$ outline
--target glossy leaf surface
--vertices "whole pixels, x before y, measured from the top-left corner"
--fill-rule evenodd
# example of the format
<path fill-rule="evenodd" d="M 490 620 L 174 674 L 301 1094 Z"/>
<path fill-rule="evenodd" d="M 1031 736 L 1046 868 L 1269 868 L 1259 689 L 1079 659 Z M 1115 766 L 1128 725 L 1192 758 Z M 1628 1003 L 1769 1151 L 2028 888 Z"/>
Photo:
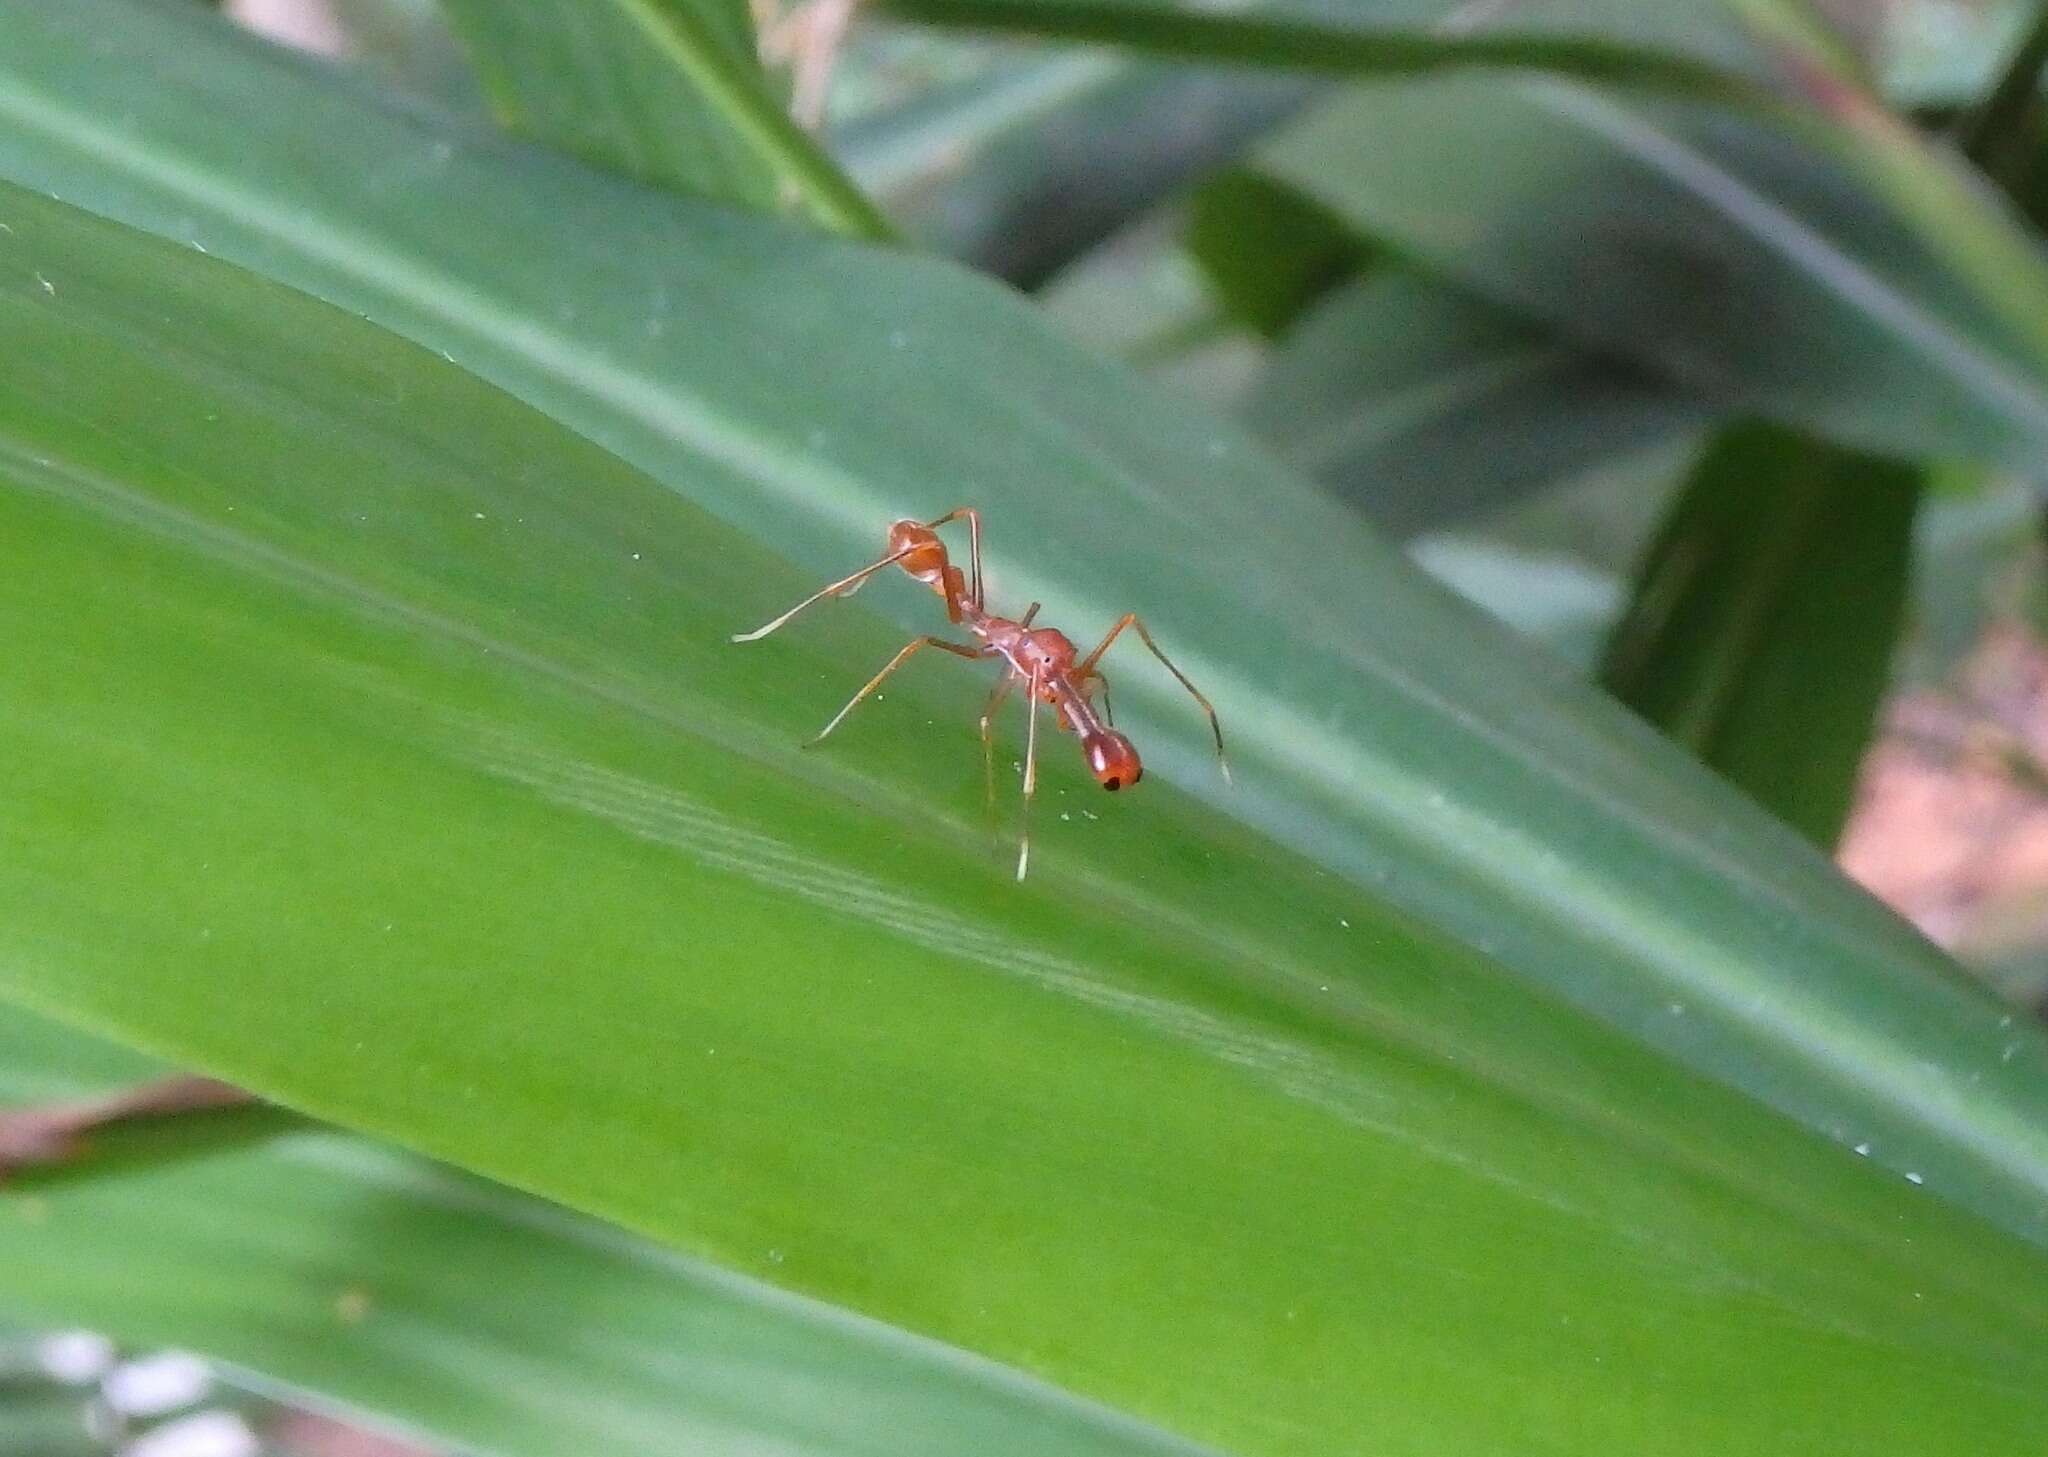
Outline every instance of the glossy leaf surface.
<path fill-rule="evenodd" d="M 0 1194 L 0 1317 L 52 1329 L 82 1323 L 131 1343 L 193 1350 L 466 1451 L 552 1457 L 565 1452 L 771 1451 L 815 1457 L 861 1454 L 1054 1453 L 1076 1457 L 1161 1457 L 1188 1449 L 972 1358 L 695 1263 L 594 1221 L 339 1131 L 302 1123 L 261 1146 L 133 1169 L 116 1178 L 37 1179 Z M 79 1098 L 162 1074 L 162 1066 L 11 1007 L 0 1011 L 0 1106 Z"/>
<path fill-rule="evenodd" d="M 0 54 L 0 167 L 346 303 L 491 378 L 807 568 L 786 591 L 837 575 L 875 550 L 877 522 L 975 500 L 1000 513 L 992 550 L 998 600 L 1042 600 L 1049 620 L 1095 625 L 1131 607 L 1164 624 L 1179 661 L 1227 707 L 1241 786 L 1224 799 L 1187 700 L 1160 679 L 1120 674 L 1117 705 L 1144 737 L 1149 763 L 1334 872 L 1660 1048 L 1940 1187 L 2011 1228 L 2048 1235 L 2048 1061 L 1902 925 L 1844 886 L 1832 868 L 1519 641 L 1492 633 L 1225 423 L 1162 400 L 1063 343 L 1004 295 L 947 268 L 817 240 L 619 185 L 521 150 L 441 135 L 211 25 L 94 0 L 126 18 L 85 44 L 35 7 L 0 6 L 17 45 Z M 904 592 L 870 596 L 912 633 L 933 625 L 929 598 Z M 1132 530 L 1098 530 L 1118 501 Z M 804 731 L 838 700 L 817 693 Z M 176 61 L 175 85 L 140 85 Z"/>
<path fill-rule="evenodd" d="M 443 136 L 194 25 L 171 47 L 137 21 L 93 41 L 7 8 L 4 165 L 345 300 L 509 385 L 543 416 L 363 324 L 201 258 L 9 193 L 7 464 L 4 600 L 25 693 L 3 731 L 29 773 L 8 825 L 7 991 L 799 1289 L 989 1352 L 1192 1434 L 1253 1453 L 1592 1442 L 1717 1450 L 1779 1438 L 1958 1446 L 1953 1412 L 1969 1390 L 1976 1440 L 2036 1440 L 2041 1257 L 1957 1210 L 1971 1204 L 2022 1230 L 2039 1215 L 2042 1051 L 1799 844 L 1646 732 L 1431 587 L 1247 439 L 1067 347 L 1011 298 L 952 271 L 640 192 L 522 150 Z M 984 685 L 952 662 L 917 669 L 824 752 L 792 747 L 899 640 L 870 611 L 929 627 L 931 600 L 897 582 L 744 652 L 723 638 L 873 550 L 879 520 L 969 499 L 999 507 L 998 600 L 1037 595 L 1076 629 L 1138 606 L 1230 715 L 1241 788 L 1225 800 L 1171 682 L 1118 664 L 1119 703 L 1154 760 L 1143 796 L 1107 802 L 1063 759 L 1048 777 L 1041 868 L 1021 891 L 984 840 L 971 722 Z M 1869 1165 L 1642 1050 L 1614 1022 L 1873 1148 Z M 126 44 L 181 73 L 122 112 L 89 108 Z M 1475 1362 L 1501 1400 L 1470 1402 Z M 192 101 L 238 87 L 238 112 Z M 1531 983 L 1602 1009 L 1590 1020 Z"/>
<path fill-rule="evenodd" d="M 973 775 L 931 767 L 976 688 L 927 675 L 891 692 L 859 746 L 807 757 L 790 747 L 839 668 L 878 659 L 892 637 L 855 608 L 749 653 L 722 638 L 734 600 L 797 587 L 794 573 L 674 494 L 428 353 L 220 264 L 11 190 L 0 197 L 0 325 L 23 349 L 0 397 L 0 619 L 18 650 L 4 747 L 20 769 L 9 806 L 0 989 L 284 1099 L 603 1214 L 724 1265 L 998 1356 L 1193 1437 L 1251 1453 L 1399 1450 L 1548 1429 L 1544 1407 L 1573 1385 L 1572 1440 L 1624 1446 L 1653 1426 L 1677 1449 L 1724 1450 L 1788 1426 L 1943 1451 L 1963 1389 L 1974 1404 L 1973 1442 L 2039 1437 L 2042 1258 L 1942 1200 L 1652 1056 L 1308 860 L 1190 805 L 1166 783 L 1045 841 L 1045 871 L 1021 888 L 979 844 Z M 1503 1399 L 1476 1408 L 1445 1360 L 1484 1360 Z M 1817 1372 L 1849 1366 L 1853 1399 L 1816 1406 Z M 1772 1399 L 1753 1389 L 1758 1356 L 1799 1376 Z M 1048 775 L 1050 804 L 1089 804 L 1071 768 Z"/>

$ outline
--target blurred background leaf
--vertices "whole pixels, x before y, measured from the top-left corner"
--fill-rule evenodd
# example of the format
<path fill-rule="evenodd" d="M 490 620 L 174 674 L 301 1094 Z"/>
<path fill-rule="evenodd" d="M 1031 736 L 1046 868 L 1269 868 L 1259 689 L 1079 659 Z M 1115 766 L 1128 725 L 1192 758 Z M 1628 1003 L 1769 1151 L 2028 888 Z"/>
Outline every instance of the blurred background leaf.
<path fill-rule="evenodd" d="M 1078 42 L 1102 42 L 1185 59 L 1365 73 L 1477 65 L 1527 66 L 1597 76 L 1701 87 L 1759 67 L 1764 57 L 1731 6 L 1678 4 L 1671 0 L 1539 0 L 1507 6 L 1473 6 L 1453 0 L 1373 0 L 1347 5 L 1261 4 L 1222 10 L 1165 0 L 886 0 L 890 13 L 920 22 Z"/>
<path fill-rule="evenodd" d="M 1251 171 L 1225 170 L 1205 180 L 1188 198 L 1185 249 L 1205 275 L 1224 313 L 1241 325 L 1271 338 L 1283 335 L 1318 298 L 1364 270 L 1374 258 L 1371 246 L 1341 219 L 1297 191 Z"/>
<path fill-rule="evenodd" d="M 2004 232 L 2009 226 L 1981 196 L 1948 211 L 1940 238 L 1919 232 L 1863 170 L 1880 151 L 1855 134 L 1794 115 L 1730 110 L 1688 100 L 1619 94 L 1557 79 L 1451 76 L 1356 86 L 1262 149 L 1263 166 L 1374 238 L 1499 304 L 1649 369 L 1724 408 L 1743 408 L 1862 449 L 1991 458 L 2018 466 L 2038 458 L 2047 416 L 2040 331 L 2048 317 L 2048 285 L 2036 260 L 1992 289 L 1951 261 L 1957 236 Z"/>
<path fill-rule="evenodd" d="M 644 181 L 770 211 L 791 202 L 824 224 L 858 236 L 885 237 L 888 224 L 788 115 L 781 90 L 771 84 L 756 55 L 754 29 L 743 0 L 548 0 L 542 4 L 502 5 L 486 0 L 443 0 L 447 14 L 474 60 L 497 117 L 513 129 Z"/>
<path fill-rule="evenodd" d="M 1776 427 L 1741 427 L 1722 434 L 1696 467 L 1641 568 L 1629 608 L 1612 636 L 1601 679 L 1615 694 L 1824 848 L 1833 848 L 1848 814 L 1858 765 L 1872 737 L 1904 618 L 1914 517 L 1922 486 L 1919 469 L 1820 444 Z"/>
<path fill-rule="evenodd" d="M 1340 290 L 1316 306 L 1274 353 L 1247 404 L 1246 417 L 1286 461 L 1322 482 L 1396 539 L 1463 519 L 1529 490 L 1548 486 L 1694 433 L 1711 417 L 1710 407 L 1631 364 L 1555 338 L 1471 297 L 1399 272 L 1376 275 Z"/>

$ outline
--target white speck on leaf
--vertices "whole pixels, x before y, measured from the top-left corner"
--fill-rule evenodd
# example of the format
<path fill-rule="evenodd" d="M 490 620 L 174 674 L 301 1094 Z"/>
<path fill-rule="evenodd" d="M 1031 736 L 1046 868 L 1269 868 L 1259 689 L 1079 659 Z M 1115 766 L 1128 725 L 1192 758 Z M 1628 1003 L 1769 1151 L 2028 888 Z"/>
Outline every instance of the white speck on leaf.
<path fill-rule="evenodd" d="M 1867 1142 L 1859 1142 L 1854 1147 L 1854 1152 L 1860 1156 L 1868 1157 L 1871 1152 L 1871 1145 Z"/>
<path fill-rule="evenodd" d="M 34 276 L 37 282 L 48 295 L 54 297 L 56 293 L 55 284 L 39 271 L 35 271 Z"/>
<path fill-rule="evenodd" d="M 1919 1172 L 1908 1172 L 1904 1175 L 1908 1182 L 1917 1186 L 1924 1184 L 1924 1178 Z"/>

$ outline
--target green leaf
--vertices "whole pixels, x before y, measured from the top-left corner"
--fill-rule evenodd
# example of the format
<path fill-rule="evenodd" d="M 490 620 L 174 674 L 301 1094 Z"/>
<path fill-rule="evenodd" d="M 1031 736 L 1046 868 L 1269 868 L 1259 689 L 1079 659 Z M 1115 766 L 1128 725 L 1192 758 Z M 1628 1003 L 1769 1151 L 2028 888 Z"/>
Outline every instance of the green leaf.
<path fill-rule="evenodd" d="M 1376 0 L 1340 6 L 1273 4 L 1228 11 L 1165 0 L 884 0 L 890 14 L 924 23 L 1077 42 L 1105 43 L 1173 58 L 1351 73 L 1393 73 L 1473 66 L 1529 66 L 1586 76 L 1719 90 L 1734 86 L 1736 73 L 1763 71 L 1767 59 L 1728 8 L 1657 0 L 1534 0 L 1478 16 L 1456 0 Z"/>
<path fill-rule="evenodd" d="M 1236 322 L 1271 338 L 1283 334 L 1315 300 L 1365 269 L 1373 251 L 1347 223 L 1302 194 L 1251 171 L 1229 169 L 1199 185 L 1189 197 L 1185 249 L 1201 267 L 1226 312 Z"/>
<path fill-rule="evenodd" d="M 1298 107 L 1311 88 L 1303 79 L 1269 74 L 1219 73 L 1096 53 L 1024 58 L 1005 56 L 977 81 L 835 130 L 835 141 L 851 172 L 876 190 L 911 236 L 1023 287 L 1036 288 L 1086 250 L 1229 156 Z"/>
<path fill-rule="evenodd" d="M 1183 401 L 1200 402 L 1219 412 L 1230 412 L 1245 397 L 1268 350 L 1261 340 L 1235 327 L 1220 313 L 1215 295 L 1172 235 L 1165 216 L 1126 231 L 1066 270 L 1033 297 L 1043 316 L 1089 352 L 1123 361 L 1143 371 L 1149 381 Z"/>
<path fill-rule="evenodd" d="M 885 239 L 891 229 L 861 193 L 788 115 L 755 55 L 753 30 L 743 0 L 549 0 L 506 5 L 498 0 L 441 0 L 483 80 L 496 114 L 510 128 L 641 180 L 769 211 L 781 205 L 784 191 L 818 222 L 852 235 Z"/>
<path fill-rule="evenodd" d="M 518 409 L 456 369 L 226 268 L 9 194 L 8 243 L 0 603 L 24 691 L 0 724 L 17 783 L 2 812 L 0 986 L 19 997 L 794 1288 L 996 1356 L 1184 1432 L 1250 1453 L 1559 1443 L 1722 1452 L 1795 1442 L 1971 1451 L 2038 1441 L 2043 1257 L 1963 1210 L 2037 1236 L 2048 1179 L 2048 1051 L 1803 844 L 1626 714 L 1432 586 L 1244 435 L 1067 346 L 1011 295 L 945 266 L 803 234 L 383 111 L 318 71 L 169 17 L 81 0 L 58 22 L 33 5 L 0 5 L 0 167 L 335 298 L 514 390 Z M 988 505 L 996 595 L 1084 631 L 1135 607 L 1227 714 L 1240 788 L 1214 784 L 1198 720 L 1163 673 L 1119 665 L 1117 706 L 1154 766 L 1141 795 L 1107 802 L 1065 756 L 1049 761 L 1038 868 L 1021 889 L 985 841 L 971 723 L 986 683 L 955 663 L 917 665 L 826 750 L 794 748 L 870 664 L 934 621 L 932 598 L 896 580 L 749 650 L 722 638 L 870 554 L 890 514 Z"/>
<path fill-rule="evenodd" d="M 1573 1431 L 1667 1431 L 1666 1449 L 1725 1452 L 1801 1426 L 1928 1451 L 2022 1448 L 2041 1436 L 2048 1260 L 1933 1195 L 1641 1050 L 1350 881 L 1187 801 L 1175 756 L 1145 796 L 1109 803 L 1063 759 L 1049 763 L 1046 807 L 1103 804 L 1099 819 L 1046 820 L 1041 873 L 1020 887 L 981 842 L 965 675 L 907 677 L 841 747 L 808 756 L 794 746 L 828 688 L 895 640 L 855 605 L 751 651 L 724 640 L 740 604 L 789 599 L 803 579 L 668 490 L 422 350 L 223 265 L 10 189 L 0 193 L 0 328 L 18 349 L 0 395 L 0 623 L 15 646 L 0 749 L 18 769 L 6 807 L 0 991 L 336 1119 L 599 1213 L 738 1270 L 997 1356 L 1195 1438 L 1249 1453 L 1507 1443 L 1570 1391 Z M 1898 937 L 1885 992 L 1946 1035 L 2041 1058 L 1974 997 L 1917 978 Z M 1458 630 L 1499 687 L 1533 676 L 1477 623 L 1411 588 L 1407 631 Z M 1272 737 L 1233 685 L 1247 795 L 1289 794 Z M 1199 592 L 1179 583 L 1161 619 L 1198 662 L 1223 662 Z M 1069 384 L 1120 416 L 1165 411 L 1100 373 Z M 1014 319 L 999 347 L 1043 388 L 1049 353 Z M 1982 1199 L 1997 1173 L 1950 1159 L 1958 1196 Z M 1921 1025 L 1898 1049 L 1968 1064 Z M 1245 472 L 1287 489 L 1246 450 L 1214 473 Z M 1760 863 L 1814 890 L 1787 848 Z M 1489 1370 L 1497 1399 L 1469 1401 L 1473 1365 Z M 1837 927 L 1865 904 L 1834 890 Z M 1981 1139 L 1998 1095 L 1971 1104 Z"/>
<path fill-rule="evenodd" d="M 1806 113 L 1750 111 L 1595 88 L 1558 78 L 1466 76 L 1360 85 L 1291 129 L 1263 154 L 1267 169 L 1377 239 L 1501 305 L 1644 365 L 1717 401 L 1857 447 L 1910 456 L 1945 453 L 2032 468 L 2048 439 L 2048 279 L 2033 248 L 1990 206 L 1866 108 L 1854 127 Z"/>
<path fill-rule="evenodd" d="M 1612 460 L 1680 439 L 1704 425 L 1712 413 L 1704 403 L 1627 364 L 1556 339 L 1470 297 L 1406 273 L 1381 273 L 1340 290 L 1311 312 L 1276 351 L 1247 406 L 1247 419 L 1288 463 L 1319 479 L 1390 535 L 1407 536 L 1466 517 L 1526 491 L 1584 473 Z"/>
<path fill-rule="evenodd" d="M 0 1314 L 53 1328 L 81 1322 L 134 1343 L 191 1349 L 464 1450 L 522 1457 L 750 1450 L 811 1454 L 1049 1453 L 1122 1457 L 1183 1451 L 1179 1444 L 974 1359 L 678 1257 L 601 1224 L 360 1138 L 306 1124 L 263 1147 L 0 1197 Z M 70 1099 L 162 1073 L 160 1066 L 9 1007 L 0 1013 L 0 1102 Z"/>
<path fill-rule="evenodd" d="M 811 246 L 594 180 L 540 158 L 467 147 L 320 82 L 318 73 L 220 30 L 100 5 L 93 46 L 31 5 L 0 9 L 20 44 L 2 55 L 0 162 L 12 171 L 258 265 L 418 335 L 635 459 L 726 517 L 767 533 L 822 574 L 866 554 L 875 522 L 914 504 L 897 482 L 951 481 L 914 501 L 931 510 L 968 490 L 1021 522 L 996 548 L 1022 595 L 1104 620 L 1146 580 L 1187 591 L 1187 562 L 1209 560 L 1218 536 L 1194 521 L 1134 506 L 1147 531 L 1110 537 L 1079 530 L 1117 481 L 1169 479 L 1180 496 L 1202 485 L 1207 509 L 1242 522 L 1243 555 L 1209 577 L 1209 591 L 1286 562 L 1293 606 L 1256 591 L 1210 614 L 1243 704 L 1294 705 L 1295 721 L 1373 724 L 1342 758 L 1303 757 L 1282 714 L 1263 718 L 1286 805 L 1236 795 L 1231 804 L 1468 940 L 1497 946 L 1515 967 L 1831 1129 L 1869 1123 L 1872 1096 L 1899 1100 L 1878 1146 L 1921 1173 L 1956 1154 L 1909 1131 L 1948 1096 L 1941 1086 L 1857 1068 L 1858 1043 L 1838 1080 L 1793 1075 L 1752 1033 L 1758 991 L 1738 969 L 1779 960 L 1746 884 L 1722 885 L 1721 830 L 1680 834 L 1660 851 L 1695 870 L 1691 933 L 1723 953 L 1682 952 L 1625 911 L 1635 892 L 1613 884 L 1591 931 L 1584 898 L 1614 874 L 1601 836 L 1561 853 L 1532 884 L 1532 860 L 1503 838 L 1465 834 L 1450 791 L 1480 823 L 1576 823 L 1589 815 L 1586 786 L 1638 781 L 1643 738 L 1592 722 L 1548 680 L 1499 679 L 1430 593 L 1410 605 L 1400 570 L 1366 575 L 1388 600 L 1357 600 L 1360 567 L 1378 548 L 1328 515 L 1273 473 L 1229 429 L 1152 404 L 1104 405 L 1129 384 L 1106 385 L 992 295 L 942 268 Z M 1013 422 L 1016 397 L 976 384 L 1008 378 L 1027 349 L 1043 358 L 1034 412 L 1059 399 L 1085 419 L 1108 413 L 1132 465 L 1047 471 L 1070 447 L 1063 429 L 992 454 L 987 430 L 956 435 L 923 423 L 965 412 Z M 1925 967 L 1918 944 L 1851 916 L 1835 967 L 1851 989 L 1872 964 Z M 1444 702 L 1463 703 L 1459 743 L 1541 745 L 1512 774 L 1444 772 Z M 1429 624 L 1362 659 L 1348 708 L 1331 708 L 1330 644 L 1386 635 L 1418 616 Z M 1150 729 L 1201 763 L 1200 736 L 1177 702 Z M 502 217 L 527 244 L 522 254 L 474 236 L 473 216 Z M 717 293 L 677 294 L 679 253 L 722 282 Z M 813 343 L 740 370 L 763 331 Z M 1675 995 L 1691 999 L 1691 1016 L 1675 1027 L 1656 1015 Z M 140 85 L 178 59 L 184 90 Z M 1839 893 L 1817 859 L 1805 901 Z M 1632 814 L 1618 804 L 1595 815 L 1626 838 Z M 2003 1216 L 2035 1228 L 2036 1203 L 2025 1194 Z M 1789 1036 L 1793 1064 L 1804 1068 L 1817 1039 Z M 2027 1159 L 2003 1157 L 2010 1177 L 2028 1186 Z M 1698 807 L 1701 825 L 1720 826 L 1718 797 Z M 1447 632 L 1465 651 L 1446 656 L 1431 632 Z M 924 628 L 928 611 L 910 602 L 902 621 Z M 1520 647 L 1502 642 L 1501 657 L 1530 670 Z M 197 186 L 208 174 L 234 177 L 234 189 Z M 1398 846 L 1410 870 L 1396 876 L 1386 846 Z M 1850 949 L 1874 933 L 1891 953 Z M 1945 1025 L 1955 1006 L 1907 1025 Z M 1342 603 L 1344 628 L 1317 628 Z M 400 199 L 391 176 L 420 178 Z"/>
<path fill-rule="evenodd" d="M 1600 675 L 1608 689 L 1825 849 L 1834 846 L 1850 808 L 1857 770 L 1875 724 L 1907 603 L 1914 516 L 1923 478 L 1914 467 L 1848 452 L 1770 426 L 1731 430 L 1702 458 L 1643 563 L 1628 612 L 1611 638 Z"/>

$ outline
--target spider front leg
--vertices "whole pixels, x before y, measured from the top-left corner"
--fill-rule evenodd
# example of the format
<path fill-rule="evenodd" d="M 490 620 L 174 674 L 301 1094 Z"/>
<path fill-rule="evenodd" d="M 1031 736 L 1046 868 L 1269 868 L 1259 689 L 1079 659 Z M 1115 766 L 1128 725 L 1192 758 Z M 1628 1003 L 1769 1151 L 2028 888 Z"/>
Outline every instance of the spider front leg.
<path fill-rule="evenodd" d="M 1218 765 L 1226 784 L 1233 782 L 1226 755 L 1220 721 L 1212 704 L 1159 647 L 1142 621 L 1133 613 L 1126 613 L 1108 632 L 1099 644 L 1075 669 L 1076 680 L 1100 676 L 1095 666 L 1109 647 L 1126 628 L 1135 628 L 1144 644 L 1197 702 L 1211 724 Z"/>
<path fill-rule="evenodd" d="M 774 632 L 811 606 L 829 597 L 851 595 L 872 576 L 901 561 L 919 548 L 913 545 L 894 552 L 822 588 L 754 631 L 730 635 L 733 643 L 744 643 L 756 641 Z"/>

